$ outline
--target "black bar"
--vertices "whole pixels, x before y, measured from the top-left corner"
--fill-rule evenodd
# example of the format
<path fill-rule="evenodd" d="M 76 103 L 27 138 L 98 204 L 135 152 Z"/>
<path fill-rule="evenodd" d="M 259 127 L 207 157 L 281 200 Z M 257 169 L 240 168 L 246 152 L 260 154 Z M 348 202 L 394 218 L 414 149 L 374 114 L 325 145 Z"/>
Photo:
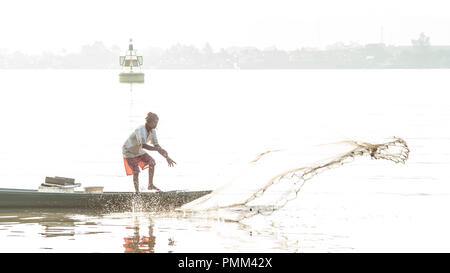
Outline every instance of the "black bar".
<path fill-rule="evenodd" d="M 111 254 L 55 254 L 0 254 L 0 261 L 8 262 L 15 258 L 26 263 L 20 263 L 20 268 L 29 266 L 35 270 L 44 264 L 46 273 L 52 268 L 59 272 L 58 267 L 49 266 L 56 262 L 71 271 L 96 272 L 118 272 L 119 268 L 124 268 L 129 272 L 134 269 L 138 272 L 270 272 L 345 272 L 351 271 L 358 272 L 388 272 L 394 269 L 404 273 L 406 269 L 423 272 L 438 272 L 446 270 L 450 258 L 450 254 L 426 254 L 418 253 L 406 254 L 402 253 L 394 254 L 387 253 L 373 254 L 356 254 L 346 253 L 342 254 L 260 253 L 169 253 L 121 254 L 117 253 Z M 432 268 L 441 269 L 436 271 Z"/>

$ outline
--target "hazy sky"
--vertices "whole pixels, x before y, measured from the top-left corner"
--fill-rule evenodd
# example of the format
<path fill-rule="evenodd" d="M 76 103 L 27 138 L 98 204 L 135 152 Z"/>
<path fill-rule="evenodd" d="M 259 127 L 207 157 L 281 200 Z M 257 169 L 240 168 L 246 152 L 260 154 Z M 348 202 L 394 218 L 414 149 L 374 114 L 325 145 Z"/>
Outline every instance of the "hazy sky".
<path fill-rule="evenodd" d="M 134 39 L 137 49 L 149 46 L 168 47 L 176 43 L 189 44 L 201 47 L 208 41 L 214 49 L 230 46 L 255 46 L 261 48 L 273 46 L 283 49 L 300 48 L 304 46 L 324 46 L 340 41 L 347 43 L 356 42 L 363 44 L 383 41 L 388 44 L 403 45 L 408 44 L 422 32 L 431 37 L 431 44 L 450 44 L 450 25 L 449 6 L 446 1 L 428 0 L 417 1 L 389 0 L 368 1 L 364 0 L 314 0 L 309 1 L 293 0 L 154 0 L 62 0 L 15 0 L 2 2 L 0 49 L 33 53 L 48 51 L 59 53 L 64 49 L 68 52 L 78 51 L 83 45 L 101 41 L 108 46 L 117 45 L 125 51 L 130 36 Z"/>

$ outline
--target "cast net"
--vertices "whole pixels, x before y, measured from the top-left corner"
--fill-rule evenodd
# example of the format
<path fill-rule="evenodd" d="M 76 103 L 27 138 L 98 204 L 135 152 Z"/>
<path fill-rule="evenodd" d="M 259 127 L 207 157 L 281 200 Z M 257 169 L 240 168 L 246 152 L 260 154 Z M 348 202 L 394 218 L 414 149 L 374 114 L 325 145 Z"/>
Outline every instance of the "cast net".
<path fill-rule="evenodd" d="M 405 163 L 409 155 L 409 149 L 407 143 L 402 138 L 394 137 L 384 142 L 376 144 L 351 140 L 299 148 L 292 150 L 269 150 L 260 154 L 246 166 L 242 173 L 230 182 L 208 194 L 183 206 L 179 210 L 188 213 L 200 212 L 204 215 L 214 215 L 214 217 L 224 217 L 230 220 L 240 220 L 258 214 L 269 214 L 283 207 L 290 201 L 297 197 L 305 182 L 316 176 L 322 172 L 333 168 L 337 168 L 354 160 L 359 157 L 367 156 L 376 160 L 382 159 L 398 163 Z"/>

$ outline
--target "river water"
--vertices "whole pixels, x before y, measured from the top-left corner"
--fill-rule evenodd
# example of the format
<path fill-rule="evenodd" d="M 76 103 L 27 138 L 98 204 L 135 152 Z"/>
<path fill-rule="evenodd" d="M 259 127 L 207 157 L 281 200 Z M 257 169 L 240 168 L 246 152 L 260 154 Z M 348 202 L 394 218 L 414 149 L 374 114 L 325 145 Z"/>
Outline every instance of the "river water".
<path fill-rule="evenodd" d="M 192 190 L 215 189 L 229 182 L 243 166 L 261 152 L 280 147 L 289 149 L 305 142 L 325 143 L 344 140 L 370 141 L 395 136 L 403 138 L 411 150 L 409 160 L 404 164 L 361 158 L 340 168 L 327 171 L 307 182 L 296 199 L 290 202 L 281 210 L 267 216 L 256 216 L 241 222 L 232 222 L 177 213 L 160 213 L 136 211 L 97 214 L 77 211 L 0 210 L 0 252 L 450 252 L 449 219 L 446 210 L 450 204 L 449 173 L 445 170 L 450 164 L 450 104 L 447 94 L 450 89 L 449 70 L 147 70 L 144 84 L 119 84 L 117 70 L 0 70 L 0 119 L 3 129 L 0 138 L 0 188 L 36 189 L 46 176 L 74 177 L 83 186 L 104 186 L 105 191 L 134 191 L 132 179 L 124 174 L 121 145 L 135 128 L 143 124 L 147 111 L 159 114 L 158 140 L 178 164 L 171 169 L 159 154 L 150 153 L 156 160 L 155 185 L 164 190 Z M 140 186 L 145 192 L 147 173 L 142 172 Z"/>

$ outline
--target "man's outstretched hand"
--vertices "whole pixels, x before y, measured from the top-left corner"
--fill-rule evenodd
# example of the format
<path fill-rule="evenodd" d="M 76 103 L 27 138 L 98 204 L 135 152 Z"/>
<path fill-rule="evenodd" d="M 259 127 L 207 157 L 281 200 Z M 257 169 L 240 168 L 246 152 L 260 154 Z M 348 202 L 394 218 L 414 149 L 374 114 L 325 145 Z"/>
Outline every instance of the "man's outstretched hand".
<path fill-rule="evenodd" d="M 167 156 L 166 160 L 167 160 L 169 167 L 173 167 L 176 162 L 172 160 L 172 159 Z"/>
<path fill-rule="evenodd" d="M 158 152 L 164 157 L 165 157 L 169 166 L 172 167 L 177 163 L 171 159 L 168 155 L 167 151 L 162 148 L 158 145 L 155 145 L 155 148 L 156 146 Z"/>

